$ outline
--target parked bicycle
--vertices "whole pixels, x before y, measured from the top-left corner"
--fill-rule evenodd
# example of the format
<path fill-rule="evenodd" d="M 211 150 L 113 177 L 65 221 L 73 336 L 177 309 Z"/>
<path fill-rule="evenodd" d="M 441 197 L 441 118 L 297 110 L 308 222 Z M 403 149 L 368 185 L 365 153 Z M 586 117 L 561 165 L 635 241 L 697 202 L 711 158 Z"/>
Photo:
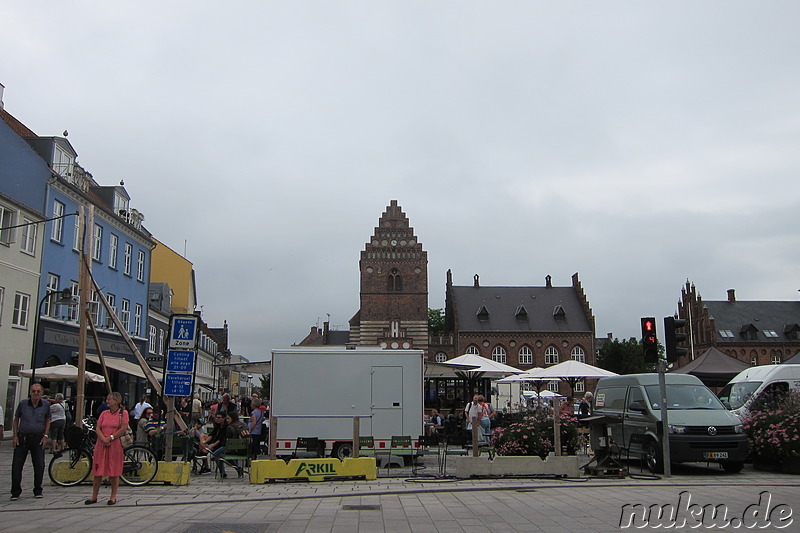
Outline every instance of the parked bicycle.
<path fill-rule="evenodd" d="M 94 448 L 96 440 L 95 426 L 97 421 L 92 417 L 87 417 L 82 420 L 82 427 L 78 428 L 74 426 L 69 427 L 66 437 L 68 448 L 54 455 L 49 464 L 48 473 L 51 480 L 56 484 L 62 486 L 71 486 L 78 485 L 90 476 L 92 469 Z M 158 467 L 158 463 L 155 455 L 149 447 L 139 444 L 134 444 L 124 449 L 124 460 L 121 480 L 128 485 L 139 486 L 147 484 L 155 477 Z"/>

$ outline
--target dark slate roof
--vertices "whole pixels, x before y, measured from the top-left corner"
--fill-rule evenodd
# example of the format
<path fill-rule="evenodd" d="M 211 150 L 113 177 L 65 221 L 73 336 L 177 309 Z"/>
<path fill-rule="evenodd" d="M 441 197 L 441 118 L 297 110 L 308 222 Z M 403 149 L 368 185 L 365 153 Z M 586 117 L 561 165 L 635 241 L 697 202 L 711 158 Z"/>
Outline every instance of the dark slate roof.
<path fill-rule="evenodd" d="M 463 286 L 453 288 L 453 297 L 457 324 L 459 331 L 512 332 L 592 332 L 592 328 L 577 292 L 574 287 L 485 287 Z M 563 318 L 557 319 L 553 314 L 559 306 L 563 311 Z M 479 312 L 483 307 L 489 314 L 482 314 L 486 319 L 479 319 Z"/>
<path fill-rule="evenodd" d="M 717 341 L 721 343 L 730 342 L 741 342 L 746 340 L 742 333 L 752 325 L 757 332 L 757 339 L 752 342 L 770 342 L 781 343 L 791 339 L 787 334 L 793 326 L 800 324 L 800 301 L 704 301 L 703 303 L 708 309 L 709 317 L 715 319 L 716 335 Z M 779 336 L 770 338 L 764 334 L 764 330 L 775 331 Z M 733 333 L 733 337 L 724 337 L 720 334 L 720 330 L 729 330 Z"/>

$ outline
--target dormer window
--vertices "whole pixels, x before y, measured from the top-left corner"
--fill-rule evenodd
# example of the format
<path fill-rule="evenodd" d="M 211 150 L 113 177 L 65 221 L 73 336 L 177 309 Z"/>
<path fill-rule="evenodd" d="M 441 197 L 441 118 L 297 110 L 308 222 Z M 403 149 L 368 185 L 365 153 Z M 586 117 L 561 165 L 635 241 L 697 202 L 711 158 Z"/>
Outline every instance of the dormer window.
<path fill-rule="evenodd" d="M 69 153 L 56 144 L 54 148 L 53 160 L 52 167 L 55 172 L 65 178 L 72 175 L 74 159 Z"/>
<path fill-rule="evenodd" d="M 566 313 L 562 305 L 558 304 L 560 305 L 555 306 L 553 313 L 553 316 L 558 320 L 562 320 L 566 318 Z"/>
<path fill-rule="evenodd" d="M 740 332 L 745 340 L 753 341 L 757 340 L 758 332 L 757 328 L 752 324 L 744 324 L 741 329 Z"/>
<path fill-rule="evenodd" d="M 800 340 L 800 324 L 795 323 L 793 324 L 787 324 L 784 328 L 784 333 L 789 339 L 796 340 Z"/>
<path fill-rule="evenodd" d="M 477 318 L 482 321 L 487 320 L 489 320 L 489 312 L 485 305 L 482 305 L 479 309 L 476 314 Z"/>
<path fill-rule="evenodd" d="M 113 208 L 115 213 L 123 218 L 127 218 L 129 209 L 129 199 L 122 194 L 117 190 L 114 195 L 114 204 Z"/>
<path fill-rule="evenodd" d="M 528 318 L 528 314 L 526 309 L 524 305 L 519 305 L 521 306 L 518 306 L 515 312 L 515 317 L 519 320 L 525 320 Z"/>

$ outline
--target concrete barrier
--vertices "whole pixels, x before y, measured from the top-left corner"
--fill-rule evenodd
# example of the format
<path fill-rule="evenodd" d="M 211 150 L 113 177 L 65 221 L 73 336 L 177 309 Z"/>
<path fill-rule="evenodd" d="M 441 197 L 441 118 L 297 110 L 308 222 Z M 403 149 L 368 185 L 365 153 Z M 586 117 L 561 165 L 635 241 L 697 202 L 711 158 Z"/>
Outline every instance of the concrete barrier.
<path fill-rule="evenodd" d="M 179 461 L 166 462 L 160 461 L 158 464 L 158 469 L 152 482 L 161 482 L 172 485 L 188 485 L 190 480 L 191 463 Z"/>
<path fill-rule="evenodd" d="M 580 477 L 580 458 L 576 456 L 556 456 L 552 455 L 543 460 L 537 456 L 497 456 L 492 460 L 485 456 L 479 457 L 458 457 L 454 459 L 456 471 L 455 476 L 459 478 L 507 476 L 543 476 Z"/>

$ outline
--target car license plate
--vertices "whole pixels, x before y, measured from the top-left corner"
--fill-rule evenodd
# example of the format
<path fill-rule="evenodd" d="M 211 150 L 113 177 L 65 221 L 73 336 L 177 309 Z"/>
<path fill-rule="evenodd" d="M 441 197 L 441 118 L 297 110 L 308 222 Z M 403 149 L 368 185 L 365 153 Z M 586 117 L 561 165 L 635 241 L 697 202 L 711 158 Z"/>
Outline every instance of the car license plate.
<path fill-rule="evenodd" d="M 705 459 L 727 459 L 728 457 L 728 452 L 705 452 Z"/>

